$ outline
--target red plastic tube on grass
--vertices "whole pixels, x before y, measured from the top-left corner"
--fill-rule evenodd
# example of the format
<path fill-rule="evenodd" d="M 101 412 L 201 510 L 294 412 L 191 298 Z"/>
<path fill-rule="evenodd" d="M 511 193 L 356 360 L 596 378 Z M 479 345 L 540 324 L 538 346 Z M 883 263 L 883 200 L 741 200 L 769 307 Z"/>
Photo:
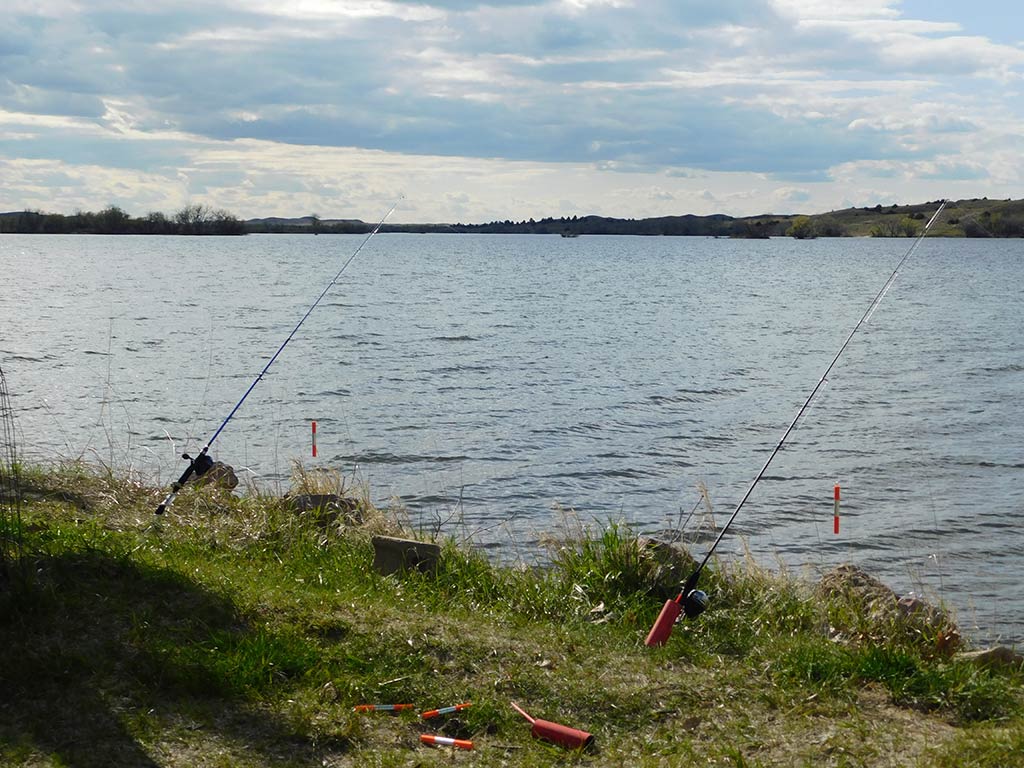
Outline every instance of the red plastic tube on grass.
<path fill-rule="evenodd" d="M 531 733 L 535 738 L 542 739 L 572 749 L 584 749 L 590 747 L 594 740 L 593 735 L 583 731 L 553 722 L 534 718 L 527 713 L 514 702 L 510 702 L 512 707 L 531 723 L 532 727 Z"/>
<path fill-rule="evenodd" d="M 644 642 L 647 647 L 661 646 L 667 642 L 676 621 L 682 611 L 681 594 L 678 598 L 667 600 Z"/>

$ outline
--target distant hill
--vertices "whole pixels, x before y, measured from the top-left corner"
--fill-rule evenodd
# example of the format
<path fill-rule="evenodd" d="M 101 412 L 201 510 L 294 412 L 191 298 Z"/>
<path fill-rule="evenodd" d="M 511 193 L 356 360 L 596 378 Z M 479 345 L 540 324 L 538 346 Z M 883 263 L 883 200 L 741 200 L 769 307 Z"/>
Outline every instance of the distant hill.
<path fill-rule="evenodd" d="M 321 219 L 311 216 L 294 218 L 272 217 L 247 219 L 244 223 L 248 232 L 305 232 L 314 231 L 337 232 L 359 230 L 374 226 L 357 219 Z"/>
<path fill-rule="evenodd" d="M 595 216 L 532 219 L 520 221 L 505 220 L 479 224 L 447 223 L 401 224 L 384 224 L 381 232 L 433 233 L 528 234 L 602 235 L 615 234 L 659 236 L 673 236 L 686 235 L 728 237 L 767 237 L 784 235 L 795 217 L 768 215 L 740 218 L 717 214 L 708 216 L 685 215 L 640 219 L 623 219 Z M 292 218 L 269 217 L 249 220 L 244 223 L 250 232 L 302 232 L 337 233 L 368 232 L 376 225 L 358 220 L 316 219 L 312 217 Z"/>
<path fill-rule="evenodd" d="M 922 203 L 845 209 L 818 214 L 765 214 L 747 217 L 734 217 L 722 214 L 704 216 L 688 215 L 627 219 L 592 215 L 517 221 L 507 220 L 476 224 L 385 224 L 380 231 L 420 233 L 541 234 L 573 236 L 588 235 L 689 236 L 744 238 L 763 238 L 789 235 L 808 238 L 854 236 L 905 237 L 917 235 L 938 207 L 939 201 Z M 943 217 L 929 233 L 934 236 L 969 237 L 1024 237 L 1024 200 L 993 200 L 975 198 L 948 203 Z M 374 225 L 357 220 L 314 220 L 311 216 L 297 219 L 269 218 L 246 221 L 249 231 L 305 232 L 369 232 Z"/>
<path fill-rule="evenodd" d="M 1024 200 L 990 200 L 986 198 L 975 198 L 949 202 L 941 218 L 930 232 L 930 236 L 975 237 L 1024 237 Z M 940 201 L 900 206 L 880 206 L 846 209 L 808 217 L 812 223 L 820 227 L 832 223 L 839 226 L 847 236 L 892 236 L 902 222 L 914 221 L 922 228 L 938 207 Z"/>
<path fill-rule="evenodd" d="M 705 216 L 687 215 L 626 219 L 592 215 L 517 221 L 507 220 L 476 224 L 451 223 L 385 224 L 380 231 L 417 233 L 543 234 L 573 237 L 585 235 L 692 236 L 740 238 L 762 238 L 788 236 L 803 238 L 853 236 L 908 237 L 917 235 L 938 207 L 939 201 L 913 204 L 851 208 L 812 215 L 790 214 L 737 217 L 719 214 Z M 73 216 L 26 211 L 0 213 L 0 232 L 37 233 L 164 234 L 326 233 L 366 234 L 376 225 L 356 219 L 322 219 L 316 216 L 255 218 L 242 222 L 224 211 L 215 211 L 199 205 L 187 207 L 170 218 L 155 212 L 137 220 L 114 206 L 98 213 L 78 213 Z M 932 228 L 930 235 L 957 237 L 1024 237 L 1024 200 L 976 198 L 950 202 L 941 220 Z"/>
<path fill-rule="evenodd" d="M 763 237 L 783 235 L 790 225 L 792 217 L 767 215 L 751 217 L 736 218 L 721 214 L 699 216 L 689 215 L 671 216 L 640 219 L 624 219 L 596 216 L 546 218 L 536 221 L 532 219 L 519 222 L 505 221 L 482 224 L 458 224 L 413 231 L 437 231 L 524 234 L 607 235 L 678 236 Z"/>

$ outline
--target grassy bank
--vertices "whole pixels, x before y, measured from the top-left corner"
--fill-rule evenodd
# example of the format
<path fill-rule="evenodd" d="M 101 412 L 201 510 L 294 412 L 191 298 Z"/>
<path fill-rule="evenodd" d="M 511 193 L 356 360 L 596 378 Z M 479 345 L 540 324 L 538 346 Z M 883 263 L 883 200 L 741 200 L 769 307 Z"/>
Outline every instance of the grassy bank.
<path fill-rule="evenodd" d="M 295 512 L 283 500 L 252 495 L 242 499 L 211 488 L 182 492 L 168 516 L 153 517 L 159 490 L 82 465 L 26 472 L 23 511 L 27 580 L 0 583 L 0 764 L 34 766 L 428 766 L 457 764 L 487 766 L 864 765 L 1024 765 L 1024 678 L 1019 669 L 987 669 L 953 655 L 948 644 L 910 617 L 879 613 L 853 596 L 747 566 L 719 567 L 702 582 L 714 602 L 700 619 L 678 624 L 665 648 L 646 649 L 642 641 L 665 599 L 679 589 L 679 573 L 622 526 L 574 530 L 552 544 L 550 568 L 496 568 L 478 553 L 446 543 L 437 573 L 381 577 L 373 569 L 372 533 L 403 531 L 392 516 L 372 508 L 358 492 L 345 512 Z M 595 749 L 576 754 L 531 738 L 529 726 L 508 704 L 515 700 L 533 715 L 594 733 Z M 419 744 L 422 732 L 474 740 L 474 751 L 454 752 Z M 415 703 L 412 714 L 356 714 L 357 703 Z M 425 724 L 415 712 L 472 700 L 473 706 L 454 715 Z"/>

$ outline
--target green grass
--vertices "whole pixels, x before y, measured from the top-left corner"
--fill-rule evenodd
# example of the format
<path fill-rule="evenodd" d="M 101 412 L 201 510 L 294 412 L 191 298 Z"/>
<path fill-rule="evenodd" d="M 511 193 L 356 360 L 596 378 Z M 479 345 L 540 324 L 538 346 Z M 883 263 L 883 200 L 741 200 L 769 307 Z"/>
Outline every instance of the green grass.
<path fill-rule="evenodd" d="M 664 648 L 647 649 L 642 642 L 665 599 L 676 595 L 689 563 L 668 562 L 625 525 L 567 526 L 551 541 L 548 567 L 496 567 L 479 552 L 446 541 L 437 573 L 382 576 L 372 571 L 372 532 L 402 532 L 398 518 L 368 505 L 366 494 L 337 477 L 296 474 L 296 490 L 340 490 L 355 497 L 357 513 L 293 512 L 284 500 L 253 494 L 241 498 L 213 489 L 187 490 L 163 519 L 152 515 L 160 490 L 84 464 L 26 469 L 25 550 L 32 578 L 26 587 L 0 589 L 0 764 L 17 766 L 200 765 L 318 766 L 550 765 L 1020 765 L 1024 679 L 1019 670 L 984 669 L 955 657 L 912 617 L 882 614 L 844 594 L 824 594 L 813 585 L 745 563 L 715 564 L 701 579 L 713 605 L 700 619 L 679 623 Z M 596 751 L 577 755 L 531 738 L 529 725 L 508 705 L 514 699 L 536 716 L 595 734 Z M 414 714 L 355 714 L 355 703 L 411 703 L 423 710 L 470 700 L 474 706 L 437 723 L 422 723 Z M 419 745 L 424 731 L 473 739 L 477 749 L 459 754 Z"/>

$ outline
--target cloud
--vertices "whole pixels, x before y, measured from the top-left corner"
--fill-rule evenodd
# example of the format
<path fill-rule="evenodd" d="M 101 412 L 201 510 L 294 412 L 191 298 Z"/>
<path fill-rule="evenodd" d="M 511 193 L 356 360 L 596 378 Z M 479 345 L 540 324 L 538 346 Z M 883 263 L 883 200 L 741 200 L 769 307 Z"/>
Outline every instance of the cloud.
<path fill-rule="evenodd" d="M 805 188 L 787 187 L 782 187 L 775 190 L 772 194 L 772 199 L 784 208 L 797 204 L 802 204 L 806 203 L 812 199 L 812 194 L 810 190 Z"/>
<path fill-rule="evenodd" d="M 194 194 L 222 194 L 241 178 L 231 200 L 261 200 L 260 184 L 274 185 L 280 200 L 297 193 L 314 208 L 316 195 L 334 191 L 315 177 L 298 182 L 288 168 L 259 174 L 224 168 L 217 177 L 198 173 L 188 163 L 216 147 L 247 146 L 246 158 L 280 145 L 306 148 L 301 156 L 351 157 L 350 150 L 398 157 L 422 179 L 422 158 L 544 168 L 587 168 L 589 174 L 647 174 L 682 184 L 708 174 L 729 183 L 768 178 L 763 207 L 800 187 L 815 201 L 818 188 L 845 173 L 874 178 L 885 168 L 919 168 L 921 179 L 948 180 L 941 168 L 966 179 L 975 167 L 1003 179 L 968 156 L 988 141 L 1001 148 L 1020 133 L 1024 50 L 963 32 L 961 23 L 909 18 L 897 0 L 839 3 L 823 0 L 651 0 L 491 0 L 304 0 L 283 4 L 266 0 L 145 0 L 93 0 L 89 3 L 17 0 L 9 5 L 0 39 L 0 145 L 1 157 L 49 160 L 71 167 L 101 167 L 177 178 L 184 168 Z M 446 209 L 470 216 L 474 203 L 435 193 Z M 666 204 L 687 200 L 682 185 L 651 198 Z M 718 200 L 745 206 L 744 196 L 708 185 Z M 587 199 L 570 190 L 554 201 Z"/>

